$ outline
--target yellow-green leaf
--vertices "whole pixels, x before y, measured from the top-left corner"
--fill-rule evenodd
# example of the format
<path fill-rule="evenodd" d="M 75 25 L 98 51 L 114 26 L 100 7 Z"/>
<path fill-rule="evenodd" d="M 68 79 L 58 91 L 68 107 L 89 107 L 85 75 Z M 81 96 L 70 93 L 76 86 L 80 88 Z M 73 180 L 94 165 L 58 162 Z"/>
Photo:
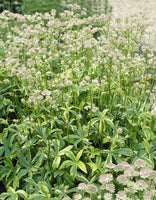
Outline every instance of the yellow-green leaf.
<path fill-rule="evenodd" d="M 84 172 L 87 173 L 87 170 L 85 165 L 82 161 L 78 161 L 77 164 L 80 169 Z"/>
<path fill-rule="evenodd" d="M 79 160 L 82 155 L 83 151 L 84 150 L 80 150 L 77 155 L 76 158 L 77 162 Z"/>

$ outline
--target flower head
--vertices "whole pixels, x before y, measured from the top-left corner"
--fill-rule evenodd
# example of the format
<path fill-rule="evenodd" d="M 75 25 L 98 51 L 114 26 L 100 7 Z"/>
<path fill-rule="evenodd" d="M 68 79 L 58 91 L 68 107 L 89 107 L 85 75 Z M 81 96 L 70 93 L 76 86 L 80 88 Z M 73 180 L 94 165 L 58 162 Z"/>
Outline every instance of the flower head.
<path fill-rule="evenodd" d="M 110 193 L 105 193 L 104 197 L 105 199 L 106 200 L 112 200 L 112 194 Z"/>
<path fill-rule="evenodd" d="M 80 183 L 78 186 L 79 191 L 80 190 L 82 190 L 86 189 L 86 184 L 84 183 Z"/>
<path fill-rule="evenodd" d="M 145 161 L 141 160 L 143 159 L 138 159 L 134 162 L 134 166 L 138 167 L 139 168 L 145 167 L 146 165 Z"/>
<path fill-rule="evenodd" d="M 88 184 L 90 185 L 87 185 L 86 190 L 86 192 L 90 194 L 95 193 L 97 193 L 98 190 L 96 186 L 92 184 Z"/>
<path fill-rule="evenodd" d="M 100 174 L 99 181 L 99 182 L 103 184 L 103 183 L 107 183 L 113 180 L 113 175 L 111 174 L 102 174 L 101 176 Z"/>
<path fill-rule="evenodd" d="M 115 191 L 115 185 L 113 184 L 106 184 L 106 190 L 107 190 L 112 193 Z"/>
<path fill-rule="evenodd" d="M 123 175 L 119 175 L 117 178 L 117 181 L 122 184 L 125 185 L 127 185 L 129 181 L 130 180 L 126 177 L 128 176 Z"/>
<path fill-rule="evenodd" d="M 125 191 L 118 191 L 117 195 L 116 193 L 117 200 L 124 200 L 128 197 L 127 196 Z"/>
<path fill-rule="evenodd" d="M 74 196 L 74 200 L 78 200 L 82 198 L 82 195 L 80 194 L 75 194 Z"/>
<path fill-rule="evenodd" d="M 151 192 L 147 190 L 146 189 L 143 193 L 143 196 L 144 200 L 151 200 Z"/>
<path fill-rule="evenodd" d="M 114 169 L 116 165 L 112 163 L 110 163 L 105 166 L 110 169 Z"/>
<path fill-rule="evenodd" d="M 137 181 L 136 181 L 135 185 L 137 190 L 141 190 L 141 191 L 146 189 L 147 187 L 147 185 L 145 181 L 143 180 L 139 180 Z"/>

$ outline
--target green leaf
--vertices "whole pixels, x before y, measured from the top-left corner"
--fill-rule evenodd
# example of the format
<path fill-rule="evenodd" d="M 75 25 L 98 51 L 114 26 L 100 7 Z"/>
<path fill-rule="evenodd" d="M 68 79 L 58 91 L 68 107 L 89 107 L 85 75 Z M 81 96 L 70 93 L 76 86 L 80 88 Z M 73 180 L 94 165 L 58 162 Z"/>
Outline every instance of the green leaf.
<path fill-rule="evenodd" d="M 27 199 L 28 198 L 28 194 L 23 190 L 18 190 L 17 192 L 22 198 Z"/>
<path fill-rule="evenodd" d="M 10 187 L 8 188 L 8 192 L 15 194 L 16 193 L 14 189 L 15 188 Z"/>
<path fill-rule="evenodd" d="M 13 188 L 15 188 L 15 189 L 19 187 L 19 180 L 17 176 L 15 176 L 13 180 Z"/>
<path fill-rule="evenodd" d="M 133 151 L 129 148 L 119 148 L 121 149 L 114 150 L 111 152 L 116 153 L 120 155 L 128 156 L 132 156 L 133 155 Z"/>
<path fill-rule="evenodd" d="M 0 158 L 4 152 L 5 148 L 3 147 L 4 146 L 0 147 Z"/>
<path fill-rule="evenodd" d="M 65 160 L 67 161 L 64 161 L 60 167 L 60 169 L 66 168 L 74 164 L 74 162 L 70 160 Z"/>
<path fill-rule="evenodd" d="M 43 196 L 45 195 L 39 194 L 32 194 L 31 196 L 30 194 L 29 200 L 47 200 L 47 197 Z"/>
<path fill-rule="evenodd" d="M 104 117 L 104 121 L 108 122 L 106 123 L 108 124 L 113 128 L 114 128 L 114 124 L 113 124 L 112 120 L 111 120 L 108 118 Z"/>
<path fill-rule="evenodd" d="M 59 151 L 58 155 L 61 155 L 59 156 L 66 154 L 66 152 L 70 151 L 73 147 L 73 145 L 70 145 L 65 148 Z"/>
<path fill-rule="evenodd" d="M 76 176 L 77 172 L 77 165 L 75 164 L 71 167 L 70 172 L 71 176 L 74 177 Z"/>
<path fill-rule="evenodd" d="M 146 140 L 145 140 L 142 142 L 147 153 L 149 154 L 150 150 L 150 145 L 148 141 Z"/>
<path fill-rule="evenodd" d="M 154 167 L 154 163 L 149 159 L 145 157 L 141 158 L 146 162 L 149 167 L 153 169 Z"/>
<path fill-rule="evenodd" d="M 95 163 L 91 162 L 90 163 L 86 163 L 91 167 L 92 171 L 93 174 L 98 168 L 98 167 Z"/>
<path fill-rule="evenodd" d="M 5 200 L 6 198 L 10 196 L 10 194 L 8 193 L 2 193 L 1 195 L 0 193 L 0 198 L 1 200 Z"/>
<path fill-rule="evenodd" d="M 68 151 L 66 152 L 66 156 L 70 158 L 71 160 L 76 161 L 75 155 L 72 153 L 74 152 Z"/>
<path fill-rule="evenodd" d="M 78 161 L 82 155 L 83 151 L 83 149 L 79 151 L 76 157 L 76 161 Z"/>
<path fill-rule="evenodd" d="M 25 168 L 31 168 L 31 166 L 27 161 L 24 156 L 20 155 L 19 154 L 19 158 L 18 156 L 20 164 Z"/>
<path fill-rule="evenodd" d="M 87 173 L 87 170 L 85 165 L 82 161 L 78 161 L 77 164 L 80 169 L 84 172 Z"/>
<path fill-rule="evenodd" d="M 14 167 L 10 158 L 9 157 L 5 157 L 4 160 L 4 161 L 12 170 Z"/>
<path fill-rule="evenodd" d="M 101 119 L 105 116 L 108 111 L 108 109 L 104 109 L 101 116 Z"/>
<path fill-rule="evenodd" d="M 104 168 L 108 163 L 112 163 L 112 156 L 110 152 L 107 156 L 106 160 L 105 161 Z"/>
<path fill-rule="evenodd" d="M 60 164 L 61 158 L 60 156 L 56 156 L 53 162 L 52 167 L 54 169 L 58 168 Z"/>
<path fill-rule="evenodd" d="M 19 175 L 17 175 L 19 179 L 20 179 L 30 171 L 27 169 L 21 169 L 18 174 Z"/>
<path fill-rule="evenodd" d="M 74 185 L 71 175 L 69 173 L 65 172 L 65 174 L 63 176 L 64 181 L 68 184 L 66 185 L 74 186 Z"/>
<path fill-rule="evenodd" d="M 91 124 L 92 126 L 98 122 L 100 120 L 96 118 L 95 118 L 91 120 Z"/>
<path fill-rule="evenodd" d="M 44 193 L 47 197 L 49 194 L 49 189 L 44 185 L 40 182 L 39 181 L 40 188 L 42 193 Z"/>

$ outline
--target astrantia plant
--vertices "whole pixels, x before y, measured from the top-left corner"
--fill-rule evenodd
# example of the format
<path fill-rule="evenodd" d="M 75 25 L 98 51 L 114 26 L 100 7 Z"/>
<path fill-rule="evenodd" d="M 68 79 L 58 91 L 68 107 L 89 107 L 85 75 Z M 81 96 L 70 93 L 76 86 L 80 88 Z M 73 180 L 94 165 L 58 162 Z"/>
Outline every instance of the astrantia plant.
<path fill-rule="evenodd" d="M 56 11 L 52 9 L 50 13 L 27 15 L 14 14 L 6 11 L 0 14 L 0 146 L 0 180 L 7 190 L 1 194 L 0 198 L 25 199 L 35 200 L 72 198 L 79 199 L 98 199 L 103 198 L 107 199 L 124 198 L 132 199 L 136 197 L 142 199 L 146 196 L 154 197 L 156 146 L 155 111 L 155 52 L 141 43 L 143 35 L 146 31 L 146 24 L 142 15 L 134 16 L 124 19 L 114 18 L 110 15 L 96 15 L 92 17 L 81 16 L 77 12 L 78 7 L 70 5 L 68 10 L 60 14 L 59 18 L 56 18 Z"/>
<path fill-rule="evenodd" d="M 77 188 L 79 192 L 79 199 L 85 199 L 83 198 L 94 199 L 103 199 L 107 200 L 108 199 L 112 200 L 114 199 L 119 200 L 123 200 L 128 199 L 126 200 L 139 199 L 150 200 L 155 199 L 156 195 L 155 185 L 156 183 L 156 172 L 150 168 L 148 168 L 145 162 L 141 159 L 137 159 L 134 163 L 134 165 L 130 165 L 126 162 L 123 162 L 116 165 L 112 164 L 111 163 L 106 166 L 106 173 L 99 176 L 98 183 L 91 184 L 81 183 L 79 184 Z M 74 200 L 77 199 L 74 194 Z M 146 176 L 142 172 L 146 172 Z"/>

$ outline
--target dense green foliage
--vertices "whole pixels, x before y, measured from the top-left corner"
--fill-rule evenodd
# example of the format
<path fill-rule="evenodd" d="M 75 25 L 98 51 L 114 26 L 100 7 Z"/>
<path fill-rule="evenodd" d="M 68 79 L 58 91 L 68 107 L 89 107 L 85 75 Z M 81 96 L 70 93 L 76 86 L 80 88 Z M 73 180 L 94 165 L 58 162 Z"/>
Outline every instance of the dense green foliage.
<path fill-rule="evenodd" d="M 84 9 L 77 5 L 68 5 L 66 11 L 60 14 L 59 18 L 56 18 L 56 11 L 52 9 L 50 13 L 27 15 L 14 14 L 6 11 L 0 15 L 0 180 L 7 190 L 0 195 L 0 199 L 21 200 L 66 200 L 72 198 L 76 200 L 81 199 L 85 200 L 108 199 L 154 199 L 156 194 L 155 190 L 156 176 L 155 168 L 156 154 L 156 138 L 155 115 L 156 111 L 155 98 L 156 88 L 155 84 L 156 62 L 154 52 L 149 48 L 140 44 L 141 39 L 146 29 L 143 16 L 133 16 L 124 20 L 117 18 L 113 18 L 109 15 L 103 15 L 85 18 L 86 14 Z"/>

